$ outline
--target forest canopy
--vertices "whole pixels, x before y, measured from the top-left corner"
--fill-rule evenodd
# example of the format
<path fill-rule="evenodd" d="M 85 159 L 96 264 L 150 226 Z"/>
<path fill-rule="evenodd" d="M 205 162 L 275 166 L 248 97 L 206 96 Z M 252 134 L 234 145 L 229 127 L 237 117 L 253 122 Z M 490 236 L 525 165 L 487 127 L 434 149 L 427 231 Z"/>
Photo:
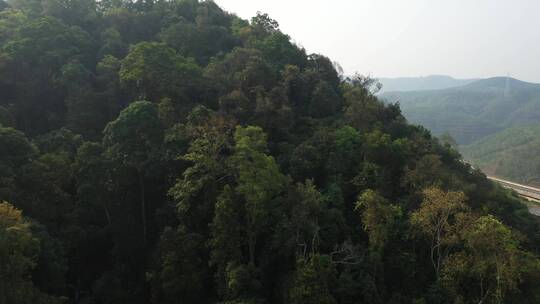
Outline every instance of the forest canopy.
<path fill-rule="evenodd" d="M 338 65 L 322 54 L 309 54 L 280 30 L 279 23 L 261 12 L 248 21 L 224 11 L 212 1 L 182 0 L 0 0 L 0 303 L 77 303 L 86 304 L 157 303 L 540 303 L 540 223 L 515 194 L 490 183 L 483 173 L 463 162 L 458 152 L 422 127 L 406 123 L 398 104 L 385 103 L 375 96 L 377 82 L 363 76 L 344 77 Z"/>

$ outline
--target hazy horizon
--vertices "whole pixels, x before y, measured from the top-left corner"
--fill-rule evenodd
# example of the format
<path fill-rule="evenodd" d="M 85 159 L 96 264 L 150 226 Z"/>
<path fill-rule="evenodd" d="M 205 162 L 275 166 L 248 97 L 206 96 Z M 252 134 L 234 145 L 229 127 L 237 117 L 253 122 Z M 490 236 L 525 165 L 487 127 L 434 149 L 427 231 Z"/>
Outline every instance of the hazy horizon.
<path fill-rule="evenodd" d="M 535 59 L 540 52 L 540 41 L 533 39 L 540 25 L 537 13 L 540 9 L 540 1 L 527 0 L 507 1 L 500 0 L 450 1 L 444 3 L 426 0 L 399 1 L 395 0 L 363 0 L 309 1 L 303 0 L 291 1 L 275 0 L 270 2 L 261 0 L 244 1 L 238 0 L 215 0 L 224 9 L 246 19 L 251 18 L 258 11 L 267 13 L 279 22 L 281 29 L 309 52 L 324 54 L 340 64 L 346 74 L 360 73 L 374 77 L 420 77 L 432 75 L 446 75 L 461 79 L 507 76 L 530 82 L 540 82 L 540 60 Z M 297 18 L 299 13 L 304 13 L 301 19 Z"/>

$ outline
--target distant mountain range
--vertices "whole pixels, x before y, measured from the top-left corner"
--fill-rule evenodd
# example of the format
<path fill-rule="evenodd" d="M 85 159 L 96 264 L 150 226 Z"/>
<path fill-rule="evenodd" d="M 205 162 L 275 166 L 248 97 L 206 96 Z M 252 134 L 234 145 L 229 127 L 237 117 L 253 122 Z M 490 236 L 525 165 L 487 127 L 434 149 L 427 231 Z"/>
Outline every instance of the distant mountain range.
<path fill-rule="evenodd" d="M 444 75 L 431 75 L 424 77 L 410 77 L 388 78 L 378 78 L 378 80 L 383 86 L 380 93 L 388 92 L 401 91 L 433 90 L 443 89 L 465 85 L 473 82 L 479 79 L 456 79 L 452 77 Z"/>
<path fill-rule="evenodd" d="M 404 114 L 411 122 L 423 125 L 430 129 L 436 135 L 448 132 L 456 139 L 459 144 L 469 144 L 484 137 L 510 127 L 527 125 L 540 122 L 540 84 L 528 83 L 516 79 L 504 77 L 496 77 L 476 81 L 462 86 L 439 90 L 433 90 L 383 93 L 381 97 L 390 102 L 399 102 Z"/>
<path fill-rule="evenodd" d="M 517 181 L 537 183 L 540 179 L 540 157 L 534 157 L 540 154 L 540 84 L 526 82 L 507 77 L 496 77 L 469 82 L 464 85 L 441 89 L 424 89 L 384 92 L 379 96 L 389 102 L 399 102 L 405 116 L 410 122 L 425 126 L 437 136 L 447 132 L 461 145 L 461 149 L 466 159 L 489 173 Z"/>

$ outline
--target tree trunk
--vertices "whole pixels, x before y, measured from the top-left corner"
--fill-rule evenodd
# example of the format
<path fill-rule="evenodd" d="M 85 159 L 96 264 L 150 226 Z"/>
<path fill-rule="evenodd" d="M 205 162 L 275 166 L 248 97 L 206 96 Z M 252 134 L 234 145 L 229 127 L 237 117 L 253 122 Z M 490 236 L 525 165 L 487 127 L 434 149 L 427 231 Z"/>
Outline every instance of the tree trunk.
<path fill-rule="evenodd" d="M 254 232 L 250 232 L 248 238 L 249 261 L 249 265 L 254 266 L 255 264 L 255 253 L 256 241 L 256 237 L 254 234 Z"/>
<path fill-rule="evenodd" d="M 108 208 L 106 203 L 104 203 L 103 206 L 107 221 L 109 226 L 110 226 L 112 222 L 110 212 Z"/>
<path fill-rule="evenodd" d="M 144 178 L 143 174 L 140 169 L 139 171 L 138 169 L 139 180 L 140 194 L 141 214 L 143 229 L 143 243 L 146 247 L 147 235 L 146 212 L 145 195 L 145 189 Z"/>
<path fill-rule="evenodd" d="M 441 229 L 438 229 L 437 232 L 437 263 L 436 272 L 437 280 L 438 280 L 440 275 L 441 259 Z"/>

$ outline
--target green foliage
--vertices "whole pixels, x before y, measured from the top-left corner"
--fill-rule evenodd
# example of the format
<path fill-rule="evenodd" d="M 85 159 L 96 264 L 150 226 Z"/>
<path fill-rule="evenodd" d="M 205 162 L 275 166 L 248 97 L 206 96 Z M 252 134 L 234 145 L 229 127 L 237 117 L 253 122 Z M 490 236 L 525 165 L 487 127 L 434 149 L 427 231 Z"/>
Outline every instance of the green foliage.
<path fill-rule="evenodd" d="M 200 24 L 194 24 L 181 17 L 177 23 L 171 25 L 167 28 L 163 29 L 160 35 L 162 40 L 177 51 L 181 55 L 195 58 L 197 62 L 204 65 L 213 57 L 221 52 L 229 52 L 233 47 L 237 46 L 237 42 L 229 31 L 225 26 L 208 24 L 208 20 L 202 21 L 208 18 L 208 12 L 203 10 L 199 16 Z"/>
<path fill-rule="evenodd" d="M 381 255 L 384 248 L 390 237 L 396 221 L 401 214 L 401 211 L 399 207 L 388 203 L 385 199 L 375 192 L 371 190 L 367 190 L 360 195 L 356 204 L 355 210 L 360 211 L 364 230 L 367 232 L 369 239 L 369 246 L 373 253 L 377 255 Z"/>
<path fill-rule="evenodd" d="M 30 223 L 22 217 L 22 212 L 6 202 L 1 202 L 0 207 L 0 259 L 2 262 L 0 269 L 0 276 L 3 282 L 0 288 L 0 301 L 4 303 L 62 303 L 61 299 L 48 296 L 42 293 L 34 286 L 30 276 L 32 269 L 36 268 L 37 257 L 40 252 L 40 240 L 33 236 Z"/>
<path fill-rule="evenodd" d="M 302 258 L 297 261 L 297 268 L 292 287 L 289 292 L 290 303 L 310 303 L 331 304 L 336 302 L 331 293 L 331 287 L 334 279 L 334 269 L 329 257 L 327 256 L 314 255 L 306 259 Z"/>
<path fill-rule="evenodd" d="M 473 165 L 477 166 L 489 174 L 509 179 L 514 181 L 533 184 L 540 184 L 539 166 L 540 166 L 539 152 L 540 142 L 540 126 L 536 124 L 531 126 L 509 128 L 491 135 L 469 145 L 460 147 L 465 158 L 469 160 Z"/>
<path fill-rule="evenodd" d="M 336 113 L 340 108 L 340 104 L 335 101 L 339 100 L 339 96 L 328 83 L 323 81 L 318 83 L 313 93 L 311 104 L 311 116 L 319 118 L 331 115 Z"/>
<path fill-rule="evenodd" d="M 28 19 L 27 15 L 22 12 L 18 10 L 9 9 L 5 9 L 0 12 L 0 42 L 4 43 L 14 37 L 16 33 L 16 29 L 25 23 Z"/>
<path fill-rule="evenodd" d="M 1 172 L 0 179 L 0 199 L 4 200 L 13 199 L 16 194 L 15 183 L 15 178 L 20 167 L 28 163 L 32 157 L 37 153 L 36 148 L 28 140 L 23 133 L 12 128 L 8 128 L 0 127 L 0 166 Z"/>
<path fill-rule="evenodd" d="M 251 23 L 253 27 L 265 33 L 274 33 L 279 31 L 279 23 L 275 20 L 271 19 L 269 15 L 265 13 L 257 12 L 257 15 L 251 19 Z"/>
<path fill-rule="evenodd" d="M 258 206 L 267 202 L 277 193 L 283 189 L 285 179 L 279 171 L 279 169 L 272 156 L 265 155 L 267 147 L 266 137 L 261 128 L 249 126 L 245 128 L 237 127 L 234 137 L 235 142 L 234 153 L 232 157 L 233 166 L 238 170 L 238 185 L 236 190 L 245 197 L 247 203 L 254 218 L 250 220 L 254 224 L 259 220 L 255 218 L 263 215 L 258 214 Z"/>
<path fill-rule="evenodd" d="M 139 93 L 138 98 L 148 99 L 154 101 L 164 97 L 174 97 L 181 98 L 184 94 L 188 94 L 190 89 L 199 81 L 200 75 L 200 69 L 193 60 L 177 55 L 174 50 L 163 44 L 147 42 L 141 42 L 133 47 L 122 62 L 122 67 L 119 73 L 121 83 L 127 87 Z"/>
<path fill-rule="evenodd" d="M 5 303 L 18 301 L 30 303 L 34 290 L 31 282 L 28 278 L 29 272 L 35 265 L 34 257 L 39 249 L 37 241 L 33 238 L 28 224 L 23 220 L 21 211 L 4 202 L 0 204 L 0 227 L 1 253 L 3 264 L 1 275 L 3 282 L 0 292 L 0 296 Z"/>
<path fill-rule="evenodd" d="M 430 253 L 431 260 L 437 277 L 439 277 L 442 266 L 449 253 L 450 248 L 456 245 L 457 238 L 464 223 L 467 208 L 465 204 L 466 197 L 460 192 L 445 192 L 437 188 L 428 188 L 423 191 L 424 199 L 419 209 L 411 215 L 411 222 L 413 229 L 417 229 L 420 234 L 424 235 L 427 239 L 431 240 Z"/>
<path fill-rule="evenodd" d="M 184 301 L 193 302 L 207 298 L 210 294 L 204 295 L 205 285 L 208 283 L 207 278 L 208 274 L 201 255 L 204 241 L 200 235 L 187 233 L 180 228 L 176 231 L 170 228 L 163 230 L 159 244 L 159 248 L 160 256 L 157 262 L 156 271 L 152 273 L 150 277 L 152 284 L 152 303 L 176 303 L 181 297 Z"/>
<path fill-rule="evenodd" d="M 120 163 L 142 170 L 146 163 L 154 156 L 156 149 L 161 143 L 163 139 L 163 129 L 160 123 L 156 106 L 149 102 L 145 101 L 139 101 L 133 103 L 127 108 L 121 112 L 118 118 L 108 124 L 104 131 L 104 143 L 111 158 Z"/>
<path fill-rule="evenodd" d="M 539 272 L 538 260 L 520 249 L 518 238 L 512 231 L 493 216 L 484 216 L 477 219 L 468 230 L 464 232 L 465 250 L 452 255 L 444 266 L 444 283 L 450 286 L 457 297 L 463 300 L 467 299 L 471 301 L 484 301 L 492 303 L 504 303 L 511 292 L 516 289 L 524 273 L 531 272 Z"/>
<path fill-rule="evenodd" d="M 134 169 L 138 179 L 140 198 L 139 196 L 143 236 L 143 244 L 146 244 L 147 238 L 147 226 L 145 177 L 151 164 L 159 159 L 159 147 L 163 141 L 163 128 L 159 119 L 157 108 L 154 104 L 146 101 L 139 101 L 133 103 L 128 107 L 122 111 L 117 119 L 109 123 L 104 130 L 104 136 L 103 141 L 106 148 L 107 146 L 106 154 L 115 164 L 126 166 L 131 169 Z"/>
<path fill-rule="evenodd" d="M 455 303 L 483 302 L 538 303 L 540 223 L 513 194 L 497 187 L 463 161 L 448 139 L 432 137 L 424 127 L 408 125 L 398 104 L 387 104 L 374 95 L 381 87 L 370 77 L 344 78 L 338 64 L 320 54 L 307 54 L 266 14 L 260 13 L 249 22 L 224 11 L 213 1 L 42 0 L 12 0 L 0 13 L 0 199 L 14 205 L 0 204 L 0 303 L 19 303 L 177 303 Z M 533 132 L 512 143 L 534 144 Z"/>

